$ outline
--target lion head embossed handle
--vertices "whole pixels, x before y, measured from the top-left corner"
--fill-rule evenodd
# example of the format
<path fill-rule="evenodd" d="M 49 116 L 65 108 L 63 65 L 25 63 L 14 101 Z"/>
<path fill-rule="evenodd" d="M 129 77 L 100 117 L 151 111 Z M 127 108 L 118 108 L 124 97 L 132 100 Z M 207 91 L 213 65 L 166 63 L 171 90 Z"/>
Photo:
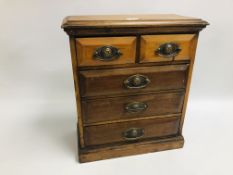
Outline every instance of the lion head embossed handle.
<path fill-rule="evenodd" d="M 104 46 L 97 48 L 93 54 L 93 58 L 103 61 L 111 61 L 120 57 L 122 54 L 118 48 L 111 46 Z"/>
<path fill-rule="evenodd" d="M 178 55 L 181 51 L 181 49 L 179 45 L 175 43 L 165 43 L 161 45 L 160 45 L 158 49 L 155 50 L 155 54 L 156 54 L 163 57 L 168 58 L 174 57 Z"/>

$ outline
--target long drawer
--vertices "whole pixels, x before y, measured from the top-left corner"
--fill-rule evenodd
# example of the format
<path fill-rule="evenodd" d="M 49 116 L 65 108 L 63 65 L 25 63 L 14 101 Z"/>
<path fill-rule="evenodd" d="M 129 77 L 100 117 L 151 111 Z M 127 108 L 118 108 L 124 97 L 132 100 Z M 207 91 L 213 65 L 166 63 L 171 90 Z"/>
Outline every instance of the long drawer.
<path fill-rule="evenodd" d="M 82 114 L 84 122 L 88 124 L 89 123 L 108 121 L 117 120 L 121 120 L 128 119 L 145 117 L 150 116 L 170 114 L 179 113 L 181 112 L 183 103 L 184 94 L 183 90 L 178 92 L 162 93 L 156 94 L 136 95 L 124 97 L 109 98 L 89 100 L 82 100 L 83 111 L 82 109 L 83 114 Z"/>
<path fill-rule="evenodd" d="M 80 71 L 79 76 L 80 74 L 80 91 L 82 97 L 99 96 L 103 96 L 128 94 L 132 94 L 144 92 L 154 92 L 163 90 L 167 90 L 180 89 L 185 88 L 186 84 L 188 70 L 189 64 L 184 64 L 182 65 L 174 65 L 158 66 L 150 67 L 128 68 L 113 69 L 109 70 L 108 69 L 102 70 L 96 70 Z"/>
<path fill-rule="evenodd" d="M 120 142 L 126 142 L 135 141 L 143 139 L 150 138 L 170 136 L 176 135 L 178 132 L 178 130 L 180 118 L 179 116 L 173 116 L 175 117 L 166 118 L 148 119 L 144 119 L 136 121 L 125 122 L 115 123 L 85 127 L 84 130 L 85 138 L 85 145 L 87 146 L 104 144 Z"/>

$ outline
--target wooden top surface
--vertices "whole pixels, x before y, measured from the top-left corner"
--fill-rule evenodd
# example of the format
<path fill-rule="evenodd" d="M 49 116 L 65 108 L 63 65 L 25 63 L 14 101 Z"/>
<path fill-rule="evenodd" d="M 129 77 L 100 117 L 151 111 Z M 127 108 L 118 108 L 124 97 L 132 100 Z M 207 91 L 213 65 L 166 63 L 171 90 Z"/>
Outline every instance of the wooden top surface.
<path fill-rule="evenodd" d="M 207 22 L 197 18 L 187 17 L 171 14 L 155 14 L 153 15 L 107 15 L 85 16 L 69 16 L 64 19 L 62 24 L 62 28 L 77 27 L 138 27 L 142 26 L 140 27 L 146 26 L 144 27 L 153 26 L 205 26 L 209 24 Z"/>

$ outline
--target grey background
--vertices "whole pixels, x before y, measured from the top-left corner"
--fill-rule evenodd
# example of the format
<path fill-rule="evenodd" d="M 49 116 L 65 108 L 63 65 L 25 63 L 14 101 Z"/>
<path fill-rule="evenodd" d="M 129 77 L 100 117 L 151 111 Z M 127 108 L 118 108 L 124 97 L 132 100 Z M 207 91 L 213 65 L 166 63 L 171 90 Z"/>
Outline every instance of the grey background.
<path fill-rule="evenodd" d="M 0 0 L 0 120 L 0 174 L 49 174 L 53 173 L 60 174 L 140 174 L 144 173 L 151 174 L 157 173 L 162 174 L 212 174 L 231 174 L 233 170 L 230 166 L 233 160 L 232 141 L 233 131 L 232 127 L 233 121 L 232 117 L 233 77 L 233 60 L 232 56 L 233 46 L 233 10 L 233 1 L 229 0 L 216 1 L 186 0 L 169 1 L 165 0 L 145 0 L 141 1 L 121 0 L 116 1 L 106 0 L 68 0 L 64 1 L 60 0 L 29 0 L 14 1 L 10 0 Z M 185 149 L 103 161 L 80 165 L 75 158 L 76 151 L 76 139 L 75 130 L 76 114 L 75 103 L 68 37 L 60 27 L 63 18 L 68 15 L 124 14 L 149 14 L 152 13 L 171 13 L 202 18 L 211 24 L 201 32 L 198 45 L 188 108 L 185 122 L 184 133 L 186 140 Z"/>

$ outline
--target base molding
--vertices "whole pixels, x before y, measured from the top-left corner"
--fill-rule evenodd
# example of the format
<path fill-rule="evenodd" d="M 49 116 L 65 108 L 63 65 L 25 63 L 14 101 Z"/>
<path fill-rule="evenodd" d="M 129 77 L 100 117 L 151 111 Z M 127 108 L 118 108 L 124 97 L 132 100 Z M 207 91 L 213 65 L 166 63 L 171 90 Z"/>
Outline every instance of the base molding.
<path fill-rule="evenodd" d="M 105 147 L 90 149 L 79 149 L 79 159 L 80 163 L 89 162 L 99 160 L 108 159 L 112 158 L 125 156 L 142 154 L 147 153 L 162 151 L 166 150 L 182 148 L 184 144 L 184 140 L 183 136 L 178 136 L 174 137 L 161 139 L 155 139 L 147 141 L 121 145 L 117 145 Z"/>

